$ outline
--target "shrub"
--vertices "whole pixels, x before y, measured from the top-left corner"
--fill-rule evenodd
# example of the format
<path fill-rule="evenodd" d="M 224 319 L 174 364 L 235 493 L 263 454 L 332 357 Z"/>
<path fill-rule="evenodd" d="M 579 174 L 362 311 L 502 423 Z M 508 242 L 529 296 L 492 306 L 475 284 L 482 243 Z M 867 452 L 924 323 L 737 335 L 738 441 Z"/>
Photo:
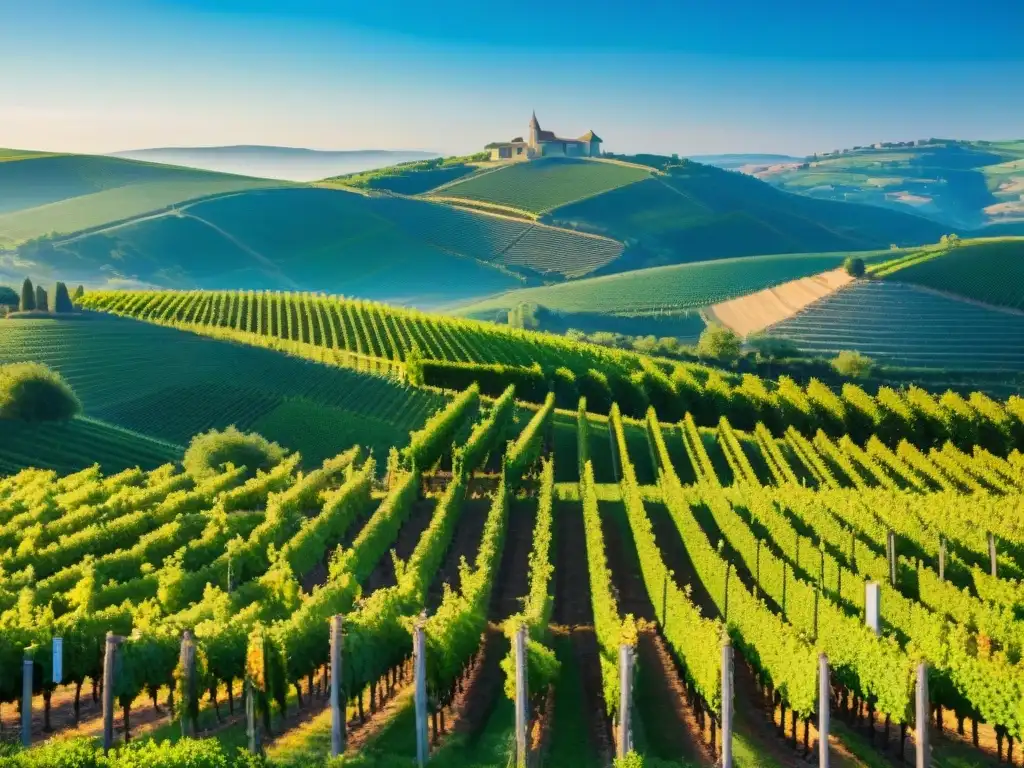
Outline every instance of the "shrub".
<path fill-rule="evenodd" d="M 843 267 L 848 274 L 856 279 L 864 276 L 866 269 L 864 259 L 857 257 L 849 256 L 844 260 Z"/>
<path fill-rule="evenodd" d="M 697 352 L 700 357 L 713 359 L 723 362 L 733 362 L 740 356 L 741 341 L 738 335 L 730 329 L 716 323 L 711 323 L 702 333 L 697 344 Z"/>
<path fill-rule="evenodd" d="M 26 278 L 23 284 L 19 306 L 19 310 L 23 312 L 32 311 L 36 310 L 35 291 L 33 285 L 30 279 Z"/>
<path fill-rule="evenodd" d="M 35 308 L 37 311 L 46 312 L 48 311 L 48 297 L 45 289 L 41 286 L 36 286 L 35 291 Z"/>
<path fill-rule="evenodd" d="M 761 333 L 751 335 L 746 342 L 755 352 L 758 358 L 769 360 L 798 357 L 801 353 L 796 344 L 788 339 Z"/>
<path fill-rule="evenodd" d="M 43 421 L 65 421 L 76 415 L 81 409 L 81 404 L 69 385 L 60 374 L 40 363 L 27 362 L 0 365 L 0 418 L 34 422 Z"/>
<path fill-rule="evenodd" d="M 856 351 L 844 350 L 837 355 L 832 362 L 833 368 L 840 374 L 853 378 L 865 378 L 870 375 L 874 367 L 874 362 L 871 358 Z"/>
<path fill-rule="evenodd" d="M 284 458 L 286 451 L 280 446 L 255 433 L 242 433 L 232 425 L 223 431 L 213 430 L 194 437 L 184 455 L 183 466 L 188 473 L 197 480 L 210 477 L 222 471 L 225 465 L 230 463 L 236 467 L 247 467 L 249 477 L 255 476 L 257 472 L 269 470 Z"/>
<path fill-rule="evenodd" d="M 75 311 L 66 286 L 63 282 L 57 282 L 54 293 L 53 311 L 59 313 L 69 313 Z"/>

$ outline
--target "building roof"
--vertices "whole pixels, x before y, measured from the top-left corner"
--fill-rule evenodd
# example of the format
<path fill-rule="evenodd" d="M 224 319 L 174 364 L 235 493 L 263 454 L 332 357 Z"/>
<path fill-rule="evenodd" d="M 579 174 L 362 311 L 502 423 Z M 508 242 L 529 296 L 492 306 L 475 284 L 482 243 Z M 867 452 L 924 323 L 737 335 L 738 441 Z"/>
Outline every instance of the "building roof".
<path fill-rule="evenodd" d="M 603 140 L 598 137 L 591 129 L 587 133 L 580 137 L 579 141 L 586 142 L 592 142 L 603 143 Z"/>
<path fill-rule="evenodd" d="M 538 121 L 534 110 L 529 126 L 532 128 L 536 128 L 539 132 L 540 128 L 539 120 Z"/>
<path fill-rule="evenodd" d="M 520 139 L 507 142 L 492 142 L 484 146 L 485 149 L 491 149 L 505 147 L 526 146 L 526 143 Z"/>

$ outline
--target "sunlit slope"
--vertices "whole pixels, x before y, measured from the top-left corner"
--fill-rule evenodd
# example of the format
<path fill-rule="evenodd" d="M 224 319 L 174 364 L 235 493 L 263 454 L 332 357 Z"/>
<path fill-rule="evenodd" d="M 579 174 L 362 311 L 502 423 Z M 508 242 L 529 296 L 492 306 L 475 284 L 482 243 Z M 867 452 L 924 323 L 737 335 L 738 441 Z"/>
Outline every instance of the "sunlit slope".
<path fill-rule="evenodd" d="M 798 253 L 872 249 L 937 241 L 943 228 L 921 217 L 865 206 L 817 200 L 782 192 L 749 176 L 688 162 L 663 174 L 552 211 L 541 219 L 554 224 L 608 236 L 629 244 L 624 255 L 603 271 L 614 271 L 702 260 L 770 253 Z"/>
<path fill-rule="evenodd" d="M 81 400 L 85 415 L 163 441 L 184 446 L 197 432 L 234 425 L 246 430 L 259 422 L 265 436 L 300 452 L 313 463 L 338 452 L 338 446 L 356 443 L 373 447 L 378 455 L 386 455 L 389 447 L 407 440 L 408 431 L 417 428 L 443 399 L 431 393 L 406 387 L 383 377 L 322 365 L 268 350 L 214 340 L 178 330 L 108 316 L 76 321 L 0 320 L 0 363 L 34 360 L 50 365 L 67 379 Z M 331 429 L 312 428 L 318 418 Z"/>
<path fill-rule="evenodd" d="M 127 219 L 192 199 L 282 183 L 252 178 L 100 156 L 11 154 L 5 162 L 0 162 L 0 245 L 13 245 L 48 234 L 76 232 Z"/>
<path fill-rule="evenodd" d="M 884 364 L 958 371 L 1024 371 L 1024 316 L 962 301 L 902 283 L 865 279 L 814 304 L 795 316 L 768 329 L 770 333 L 790 339 L 805 352 L 830 358 L 843 350 L 856 350 Z"/>
<path fill-rule="evenodd" d="M 1024 188 L 1024 141 L 956 141 L 939 139 L 880 147 L 861 147 L 809 158 L 803 163 L 782 164 L 758 173 L 761 178 L 780 188 L 818 198 L 862 203 L 925 215 L 951 228 L 972 229 L 1001 222 L 1024 221 L 1024 206 L 1019 195 Z"/>
<path fill-rule="evenodd" d="M 903 259 L 888 267 L 881 265 L 878 274 L 890 280 L 910 283 L 989 304 L 1024 310 L 1024 238 L 1006 238 L 964 241 L 955 248 L 925 250 L 920 257 Z"/>
<path fill-rule="evenodd" d="M 718 260 L 644 269 L 543 287 L 521 289 L 461 307 L 456 311 L 462 315 L 478 316 L 501 309 L 509 309 L 522 302 L 529 302 L 563 312 L 602 312 L 610 314 L 635 315 L 670 313 L 709 305 L 730 298 L 836 268 L 848 256 L 847 252 L 770 255 Z M 856 252 L 869 263 L 892 257 L 890 250 Z"/>
<path fill-rule="evenodd" d="M 652 171 L 643 167 L 606 161 L 559 158 L 545 158 L 529 162 L 516 163 L 479 173 L 434 190 L 431 195 L 482 202 L 538 214 L 648 178 Z"/>
<path fill-rule="evenodd" d="M 531 276 L 550 275 L 552 280 L 587 273 L 617 258 L 623 247 L 615 241 L 556 229 L 527 221 L 480 214 L 422 201 L 309 187 L 253 190 L 177 206 L 175 210 L 88 233 L 30 244 L 19 249 L 22 262 L 33 264 L 31 274 L 90 284 L 142 284 L 173 288 L 325 290 L 395 303 L 431 306 L 469 300 L 519 287 Z"/>

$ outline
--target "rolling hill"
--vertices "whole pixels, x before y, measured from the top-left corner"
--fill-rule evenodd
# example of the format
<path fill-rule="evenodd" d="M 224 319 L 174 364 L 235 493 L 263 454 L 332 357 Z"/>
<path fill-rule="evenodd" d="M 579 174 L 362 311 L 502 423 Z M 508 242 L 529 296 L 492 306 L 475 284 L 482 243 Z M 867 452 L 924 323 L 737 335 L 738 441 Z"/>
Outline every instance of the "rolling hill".
<path fill-rule="evenodd" d="M 721 258 L 767 254 L 867 250 L 936 241 L 943 232 L 937 224 L 921 217 L 882 210 L 871 206 L 836 203 L 785 193 L 746 175 L 694 163 L 685 163 L 669 168 L 667 172 L 549 212 L 541 220 L 551 224 L 609 236 L 628 244 L 623 257 L 601 271 L 608 272 Z"/>
<path fill-rule="evenodd" d="M 193 434 L 234 424 L 244 430 L 256 427 L 268 438 L 300 452 L 312 466 L 354 442 L 373 447 L 377 456 L 386 456 L 388 448 L 407 439 L 409 430 L 418 428 L 444 398 L 433 393 L 400 385 L 386 378 L 318 364 L 268 350 L 224 342 L 168 328 L 111 317 L 74 321 L 3 319 L 0 335 L 0 364 L 30 360 L 46 363 L 65 377 L 81 400 L 87 417 L 163 442 L 154 447 L 150 441 L 123 439 L 123 432 L 82 423 L 64 434 L 69 443 L 90 439 L 97 448 L 116 441 L 129 451 L 136 442 L 140 462 L 157 450 L 158 455 L 173 458 L 175 446 L 187 445 Z M 35 439 L 61 439 L 62 431 L 53 428 Z M 113 451 L 113 464 L 125 451 Z"/>
<path fill-rule="evenodd" d="M 53 233 L 72 233 L 135 217 L 189 200 L 269 186 L 280 186 L 280 182 L 100 156 L 41 154 L 27 154 L 5 149 L 8 155 L 0 165 L 0 249 L 11 248 L 29 240 Z"/>
<path fill-rule="evenodd" d="M 301 182 L 314 181 L 328 177 L 359 172 L 405 162 L 413 162 L 438 156 L 432 152 L 409 150 L 368 150 L 330 151 L 291 147 L 240 145 L 236 146 L 147 148 L 113 153 L 115 157 L 201 169 L 225 173 Z"/>
<path fill-rule="evenodd" d="M 923 250 L 919 256 L 895 260 L 891 265 L 882 264 L 877 267 L 876 274 L 889 280 L 910 283 L 987 304 L 1024 310 L 1024 237 L 962 241 L 958 246 L 945 249 L 938 248 Z"/>
<path fill-rule="evenodd" d="M 769 328 L 769 333 L 791 340 L 805 352 L 830 357 L 842 350 L 856 350 L 880 362 L 891 365 L 949 370 L 994 371 L 1024 371 L 1024 316 L 971 304 L 905 284 L 887 281 L 867 280 L 857 282 L 810 306 L 795 316 Z"/>
<path fill-rule="evenodd" d="M 104 285 L 142 284 L 176 288 L 323 289 L 395 303 L 428 306 L 464 301 L 522 286 L 528 278 L 550 272 L 553 278 L 585 273 L 618 257 L 623 246 L 613 241 L 518 220 L 475 213 L 428 202 L 387 196 L 375 197 L 329 189 L 300 187 L 252 191 L 179 205 L 174 210 L 74 236 L 31 243 L 18 250 L 22 265 L 32 263 L 31 274 L 41 279 L 60 274 L 66 281 L 98 284 L 97 275 L 104 275 Z M 20 280 L 16 271 L 7 279 Z"/>
<path fill-rule="evenodd" d="M 951 229 L 971 230 L 990 225 L 1024 223 L 1024 141 L 959 141 L 931 139 L 918 142 L 905 142 L 856 148 L 808 158 L 804 161 L 775 166 L 755 173 L 758 177 L 782 189 L 820 199 L 858 202 L 926 216 Z"/>
<path fill-rule="evenodd" d="M 781 254 L 717 260 L 643 269 L 542 287 L 521 289 L 459 307 L 454 311 L 459 315 L 485 318 L 523 303 L 531 303 L 564 313 L 587 313 L 594 312 L 633 317 L 673 315 L 710 305 L 722 300 L 835 268 L 848 256 L 848 252 Z M 893 252 L 889 250 L 856 253 L 870 263 L 892 258 Z"/>
<path fill-rule="evenodd" d="M 305 186 L 108 157 L 44 155 L 0 163 L 0 189 L 9 189 L 0 223 L 0 281 L 17 283 L 27 274 L 43 282 L 58 278 L 92 287 L 147 286 L 176 288 L 320 290 L 421 307 L 446 307 L 516 290 L 648 267 L 770 253 L 830 253 L 936 241 L 942 229 L 926 219 L 870 207 L 819 201 L 781 192 L 748 176 L 673 158 L 643 155 L 605 160 L 546 160 L 524 164 L 488 164 L 473 156 L 416 162 Z M 766 286 L 763 278 L 738 278 L 734 284 L 719 283 L 712 298 L 717 300 Z M 663 288 L 658 301 L 685 308 L 692 299 L 667 297 Z"/>

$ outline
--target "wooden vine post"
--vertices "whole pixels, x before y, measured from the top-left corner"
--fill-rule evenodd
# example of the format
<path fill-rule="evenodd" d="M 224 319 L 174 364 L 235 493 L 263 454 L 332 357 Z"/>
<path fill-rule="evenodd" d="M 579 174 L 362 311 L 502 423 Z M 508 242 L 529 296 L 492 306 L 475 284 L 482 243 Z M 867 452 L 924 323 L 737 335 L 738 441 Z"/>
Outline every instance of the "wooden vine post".
<path fill-rule="evenodd" d="M 997 552 L 995 535 L 991 532 L 987 533 L 988 543 L 988 547 L 990 562 L 990 571 L 993 578 L 998 578 Z"/>
<path fill-rule="evenodd" d="M 416 624 L 413 638 L 415 711 L 416 722 L 417 763 L 420 768 L 426 765 L 429 757 L 427 684 L 426 679 L 426 642 L 424 624 L 422 620 Z"/>
<path fill-rule="evenodd" d="M 343 754 L 346 744 L 346 734 L 345 711 L 347 703 L 342 688 L 343 616 L 336 615 L 331 618 L 330 625 L 330 690 L 332 718 L 331 717 L 332 728 L 331 753 L 334 758 Z"/>
<path fill-rule="evenodd" d="M 890 585 L 895 588 L 897 581 L 896 571 L 897 560 L 896 534 L 890 529 L 887 536 L 887 554 L 888 560 Z"/>
<path fill-rule="evenodd" d="M 617 758 L 624 759 L 632 749 L 632 725 L 631 721 L 632 707 L 632 693 L 634 670 L 634 647 L 627 643 L 622 643 L 619 648 L 620 697 L 619 708 L 619 729 L 617 741 Z"/>
<path fill-rule="evenodd" d="M 822 652 L 819 656 L 818 734 L 819 758 L 819 768 L 829 768 L 829 740 L 831 695 L 829 662 L 826 654 Z"/>
<path fill-rule="evenodd" d="M 733 763 L 732 746 L 734 702 L 734 653 L 730 637 L 726 633 L 722 644 L 721 663 L 721 768 L 732 768 Z"/>
<path fill-rule="evenodd" d="M 517 758 L 517 768 L 527 768 L 529 752 L 528 730 L 529 718 L 527 636 L 527 627 L 523 624 L 518 627 L 515 637 L 515 723 Z"/>
<path fill-rule="evenodd" d="M 249 754 L 258 755 L 261 751 L 260 735 L 257 722 L 256 711 L 256 697 L 253 682 L 247 674 L 244 680 L 244 686 L 246 721 L 246 730 Z"/>
<path fill-rule="evenodd" d="M 880 585 L 876 582 L 870 581 L 865 583 L 865 624 L 873 631 L 876 636 L 880 636 L 880 598 L 881 594 L 880 589 Z"/>
<path fill-rule="evenodd" d="M 31 743 L 32 696 L 33 690 L 33 670 L 34 664 L 33 657 L 34 647 L 30 646 L 24 650 L 23 665 L 23 681 L 21 719 L 21 739 L 23 747 L 29 747 Z"/>
<path fill-rule="evenodd" d="M 923 661 L 918 664 L 916 691 L 916 768 L 930 768 L 929 727 L 930 713 L 928 678 L 928 663 Z"/>
<path fill-rule="evenodd" d="M 108 632 L 105 641 L 103 672 L 103 690 L 102 701 L 103 723 L 103 744 L 104 754 L 107 754 L 113 745 L 114 733 L 114 711 L 115 699 L 114 692 L 116 681 L 116 668 L 118 657 L 118 649 L 125 638 Z"/>
<path fill-rule="evenodd" d="M 196 647 L 193 635 L 190 630 L 185 630 L 182 637 L 180 653 L 180 662 L 182 673 L 182 698 L 180 712 L 182 733 L 183 737 L 194 737 L 197 729 L 196 718 L 198 706 L 198 695 L 196 677 Z"/>

